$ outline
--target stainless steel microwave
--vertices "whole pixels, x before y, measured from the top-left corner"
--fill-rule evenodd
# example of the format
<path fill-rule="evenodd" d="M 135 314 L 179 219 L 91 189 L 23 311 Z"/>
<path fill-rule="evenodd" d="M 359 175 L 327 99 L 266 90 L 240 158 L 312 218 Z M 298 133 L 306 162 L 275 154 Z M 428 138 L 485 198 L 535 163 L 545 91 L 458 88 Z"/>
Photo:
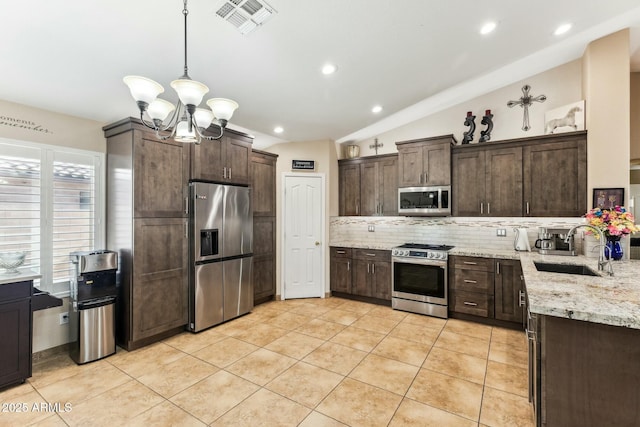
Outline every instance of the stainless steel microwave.
<path fill-rule="evenodd" d="M 407 187 L 398 189 L 398 200 L 399 214 L 407 216 L 451 216 L 451 210 L 450 199 L 451 190 L 451 186 L 431 186 L 429 187 Z"/>

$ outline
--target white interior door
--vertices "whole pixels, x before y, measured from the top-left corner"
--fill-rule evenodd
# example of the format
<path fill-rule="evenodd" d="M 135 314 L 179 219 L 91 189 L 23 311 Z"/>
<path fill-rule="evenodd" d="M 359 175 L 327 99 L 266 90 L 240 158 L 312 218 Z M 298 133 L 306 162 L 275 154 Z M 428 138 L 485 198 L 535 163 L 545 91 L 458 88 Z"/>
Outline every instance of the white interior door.
<path fill-rule="evenodd" d="M 318 297 L 324 297 L 324 251 L 325 245 L 323 241 L 324 231 L 324 175 L 284 175 L 284 203 L 283 228 L 284 232 L 283 281 L 282 299 Z"/>

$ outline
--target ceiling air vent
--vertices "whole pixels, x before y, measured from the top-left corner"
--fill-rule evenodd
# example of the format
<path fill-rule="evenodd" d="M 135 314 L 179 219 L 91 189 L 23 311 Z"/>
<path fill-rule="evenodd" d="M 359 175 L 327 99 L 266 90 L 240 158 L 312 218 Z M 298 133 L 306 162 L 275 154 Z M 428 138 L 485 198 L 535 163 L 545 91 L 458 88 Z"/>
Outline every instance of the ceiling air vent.
<path fill-rule="evenodd" d="M 278 12 L 263 0 L 224 0 L 215 14 L 229 22 L 243 34 L 248 34 L 257 28 L 269 19 L 273 15 Z"/>

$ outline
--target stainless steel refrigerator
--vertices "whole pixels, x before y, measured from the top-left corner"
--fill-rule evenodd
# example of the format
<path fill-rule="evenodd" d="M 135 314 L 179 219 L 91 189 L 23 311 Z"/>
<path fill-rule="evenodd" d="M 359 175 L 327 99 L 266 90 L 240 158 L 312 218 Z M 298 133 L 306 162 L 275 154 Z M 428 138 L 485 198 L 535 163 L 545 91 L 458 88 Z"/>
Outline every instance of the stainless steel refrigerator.
<path fill-rule="evenodd" d="M 252 257 L 252 239 L 253 225 L 250 188 L 195 181 L 190 183 L 190 256 L 192 265 L 190 279 L 189 330 L 197 332 L 247 313 L 253 308 Z"/>

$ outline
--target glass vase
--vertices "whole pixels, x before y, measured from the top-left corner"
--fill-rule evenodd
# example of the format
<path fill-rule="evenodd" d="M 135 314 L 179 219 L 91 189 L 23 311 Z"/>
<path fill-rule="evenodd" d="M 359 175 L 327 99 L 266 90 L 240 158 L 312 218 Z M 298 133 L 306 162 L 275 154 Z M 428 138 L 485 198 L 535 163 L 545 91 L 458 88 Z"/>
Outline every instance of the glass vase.
<path fill-rule="evenodd" d="M 622 259 L 623 255 L 623 250 L 622 246 L 620 242 L 622 236 L 606 236 L 607 240 L 605 248 L 605 255 L 606 259 L 618 260 Z"/>

